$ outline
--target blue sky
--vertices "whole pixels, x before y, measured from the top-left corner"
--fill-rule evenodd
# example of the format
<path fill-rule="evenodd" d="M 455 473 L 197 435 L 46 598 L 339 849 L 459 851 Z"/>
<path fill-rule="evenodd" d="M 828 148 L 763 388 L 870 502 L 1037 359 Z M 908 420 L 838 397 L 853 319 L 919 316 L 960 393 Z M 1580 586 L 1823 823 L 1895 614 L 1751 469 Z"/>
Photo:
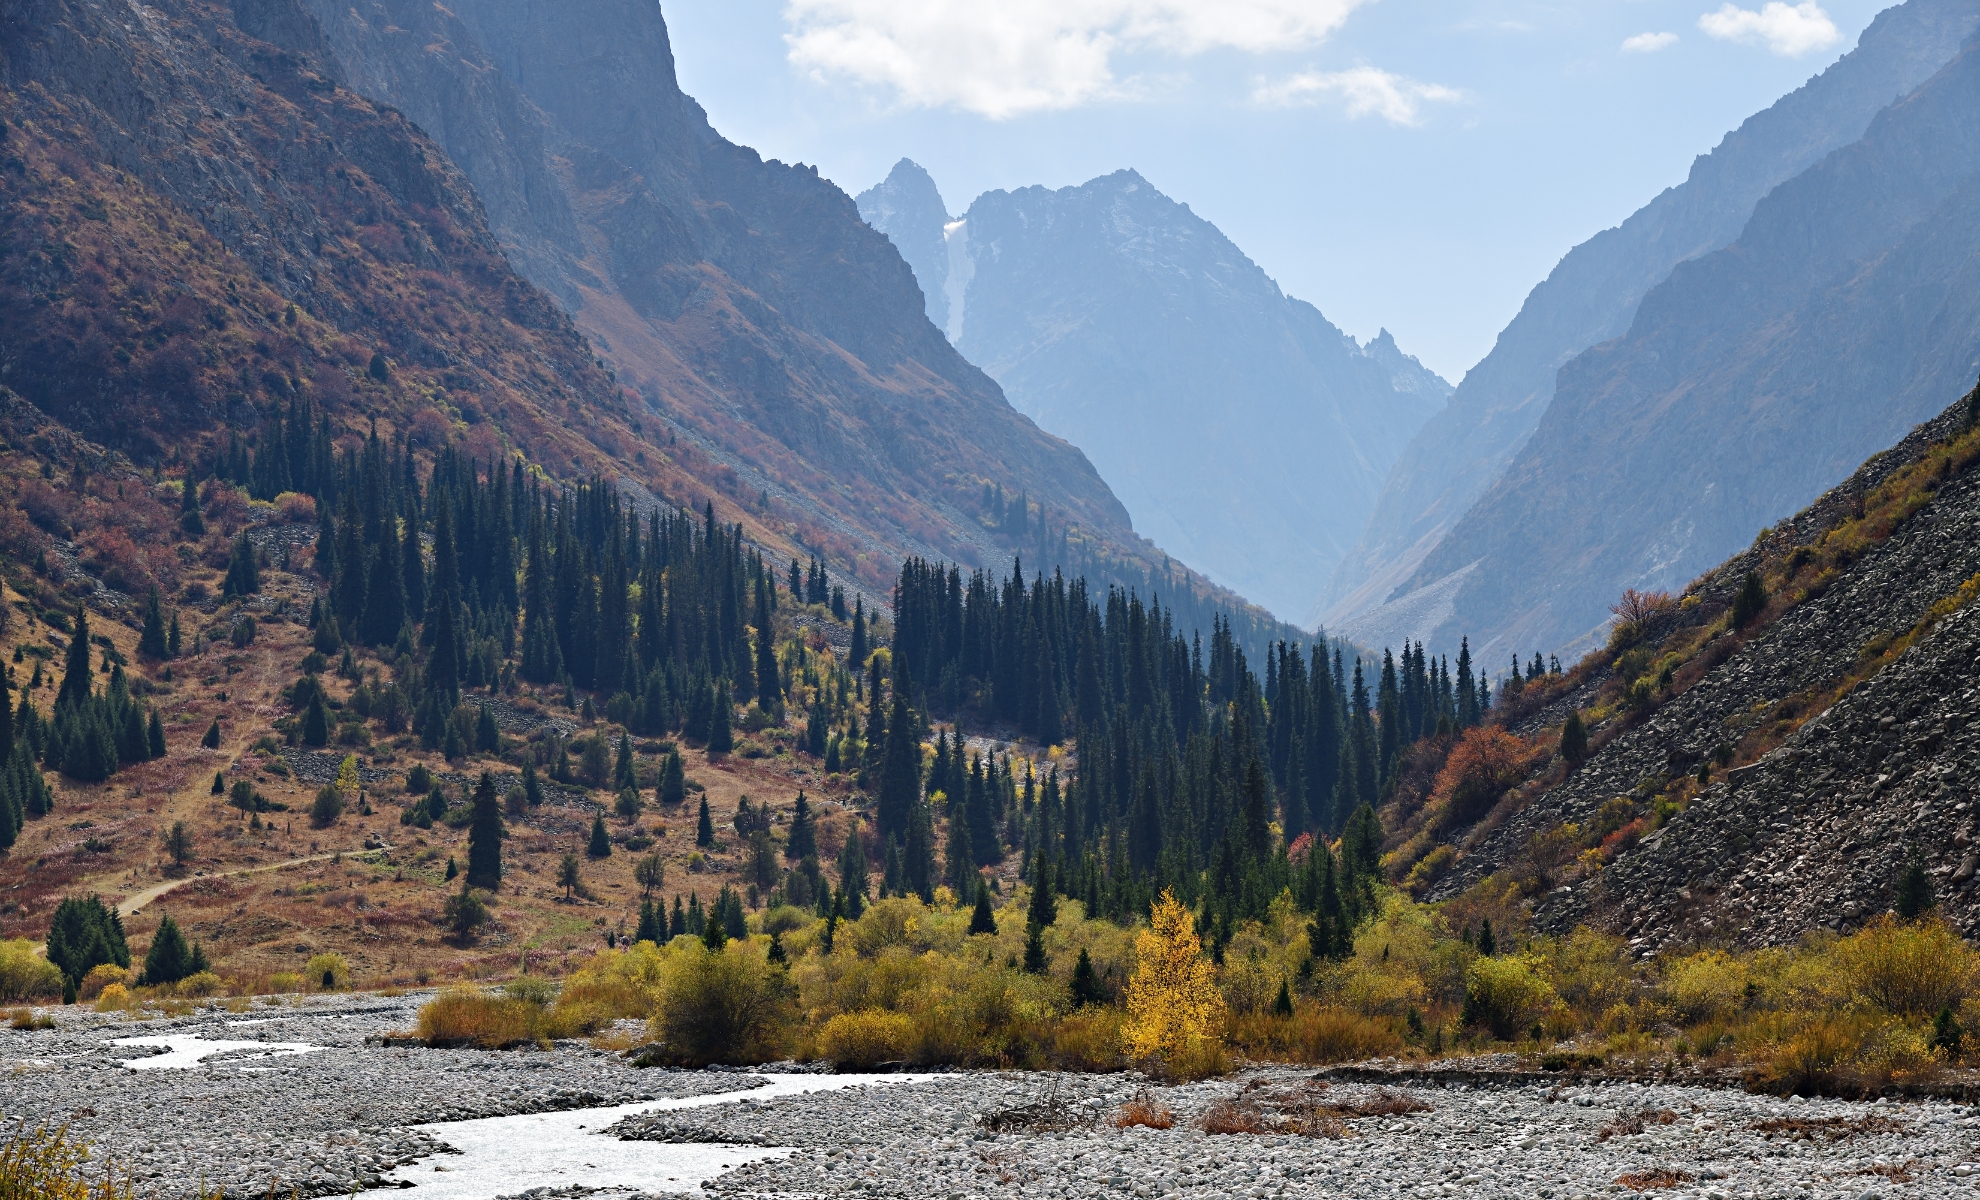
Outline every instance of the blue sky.
<path fill-rule="evenodd" d="M 985 189 L 1069 185 L 1128 166 L 1214 223 L 1282 285 L 1359 338 L 1389 327 L 1402 347 L 1454 382 L 1488 350 L 1527 292 L 1573 246 L 1676 183 L 1728 131 L 1841 56 L 1884 3 L 1863 0 L 1248 0 L 675 0 L 665 5 L 683 87 L 703 103 L 720 132 L 773 158 L 808 163 L 855 195 L 907 155 L 930 170 L 955 214 Z"/>

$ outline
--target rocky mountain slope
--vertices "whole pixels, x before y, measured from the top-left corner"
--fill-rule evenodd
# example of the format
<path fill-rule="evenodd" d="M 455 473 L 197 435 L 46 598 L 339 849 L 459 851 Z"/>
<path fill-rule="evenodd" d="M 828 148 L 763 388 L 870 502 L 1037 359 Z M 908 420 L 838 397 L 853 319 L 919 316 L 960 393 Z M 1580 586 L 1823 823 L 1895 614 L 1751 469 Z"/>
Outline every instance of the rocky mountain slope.
<path fill-rule="evenodd" d="M 1427 584 L 1418 569 L 1441 545 L 1465 553 L 1450 532 L 1513 461 L 1555 399 L 1556 373 L 1581 351 L 1630 330 L 1644 297 L 1682 261 L 1721 249 L 1738 237 L 1766 193 L 1863 135 L 1875 114 L 1943 68 L 1980 24 L 1980 6 L 1969 0 L 1912 0 L 1883 12 L 1863 34 L 1856 48 L 1803 87 L 1747 121 L 1694 163 L 1687 181 L 1666 191 L 1621 224 L 1574 248 L 1533 292 L 1487 356 L 1462 380 L 1449 406 L 1426 424 L 1398 459 L 1368 525 L 1322 595 L 1320 612 L 1331 626 L 1355 629 L 1371 640 L 1430 635 L 1448 609 L 1449 569 Z M 1813 492 L 1775 492 L 1775 514 L 1790 510 Z M 1855 446 L 1851 463 L 1920 415 L 1900 417 L 1888 436 Z M 1371 610 L 1414 591 L 1414 600 L 1377 615 Z M 1611 593 L 1622 587 L 1621 576 L 1607 575 L 1597 589 Z M 1735 545 L 1721 542 L 1701 560 L 1707 563 Z M 1842 473 L 1832 469 L 1820 481 L 1831 482 Z"/>
<path fill-rule="evenodd" d="M 645 451 L 664 494 L 720 492 L 755 537 L 854 566 L 868 586 L 885 586 L 900 557 L 917 554 L 966 562 L 998 562 L 1033 542 L 1012 542 L 979 504 L 986 485 L 1030 497 L 1056 536 L 1068 530 L 1098 556 L 1153 565 L 1162 555 L 1133 534 L 1127 513 L 1079 451 L 1014 411 L 991 379 L 965 361 L 925 317 L 913 275 L 892 245 L 862 222 L 850 198 L 810 167 L 769 161 L 722 138 L 678 84 L 660 6 L 624 0 L 572 10 L 508 0 L 481 0 L 445 7 L 409 0 L 305 0 L 354 88 L 402 110 L 438 141 L 485 199 L 491 225 L 518 269 L 561 302 L 618 375 L 643 395 L 649 413 Z"/>
<path fill-rule="evenodd" d="M 1892 906 L 1900 873 L 1914 858 L 1926 868 L 1947 915 L 1971 935 L 1980 928 L 1971 762 L 1980 745 L 1974 667 L 1980 654 L 1980 428 L 1971 396 L 1874 458 L 1843 484 L 1693 585 L 1678 602 L 1652 603 L 1641 623 L 1575 673 L 1565 690 L 1512 713 L 1511 729 L 1538 749 L 1525 776 L 1486 817 L 1454 839 L 1459 854 L 1429 894 L 1446 897 L 1491 879 L 1531 898 L 1544 929 L 1588 922 L 1625 934 L 1645 950 L 1710 941 L 1779 945 L 1820 927 L 1851 928 Z M 1588 717 L 1595 750 L 1572 770 L 1550 752 L 1574 707 Z M 1727 608 L 1751 571 L 1765 581 L 1770 600 L 1745 629 L 1735 628 Z"/>
<path fill-rule="evenodd" d="M 1970 117 L 1980 99 L 1980 51 L 1971 47 L 1908 97 L 1880 114 L 1863 137 L 1769 194 L 1732 247 L 1683 264 L 1644 300 L 1628 335 L 1586 352 L 1562 370 L 1554 404 L 1513 465 L 1411 577 L 1410 588 L 1431 588 L 1469 571 L 1453 590 L 1446 641 L 1460 628 L 1497 632 L 1482 648 L 1487 662 L 1536 646 L 1559 647 L 1600 629 L 1618 590 L 1673 588 L 1746 542 L 1752 530 L 1788 514 L 1969 385 L 1980 368 L 1976 212 L 1980 212 L 1980 138 Z"/>
<path fill-rule="evenodd" d="M 1366 518 L 1385 473 L 1411 434 L 1444 403 L 1449 385 L 1398 349 L 1386 332 L 1364 347 L 1332 325 L 1311 305 L 1288 296 L 1217 229 L 1128 170 L 1058 191 L 1037 187 L 981 195 L 959 222 L 948 223 L 931 180 L 906 161 L 861 200 L 867 220 L 893 237 L 921 276 L 929 304 L 963 354 L 998 380 L 1016 408 L 1083 448 L 1126 505 L 1140 531 L 1210 576 L 1287 618 L 1299 618 Z"/>

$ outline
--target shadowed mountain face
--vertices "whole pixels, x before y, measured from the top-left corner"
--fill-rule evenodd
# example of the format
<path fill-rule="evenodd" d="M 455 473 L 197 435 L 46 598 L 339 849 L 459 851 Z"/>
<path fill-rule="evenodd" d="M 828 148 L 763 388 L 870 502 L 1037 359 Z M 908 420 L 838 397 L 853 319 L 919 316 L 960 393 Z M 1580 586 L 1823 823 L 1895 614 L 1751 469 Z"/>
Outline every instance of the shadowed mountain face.
<path fill-rule="evenodd" d="M 650 0 L 608 0 L 576 7 L 521 0 L 471 0 L 445 7 L 423 0 L 306 0 L 351 85 L 401 109 L 439 142 L 481 193 L 493 228 L 515 265 L 565 305 L 608 363 L 647 399 L 658 435 L 648 447 L 666 494 L 720 492 L 757 536 L 860 563 L 869 584 L 885 583 L 899 558 L 913 553 L 972 562 L 996 561 L 1011 550 L 976 513 L 985 484 L 1030 496 L 1055 534 L 1070 527 L 1091 546 L 1151 563 L 1160 556 L 1134 535 L 1125 510 L 1077 449 L 1039 430 L 926 319 L 915 277 L 891 244 L 862 221 L 850 198 L 810 168 L 769 161 L 720 137 L 678 85 L 661 8 Z"/>
<path fill-rule="evenodd" d="M 1617 591 L 1675 588 L 1850 472 L 1857 463 L 1968 389 L 1980 367 L 1980 122 L 1980 47 L 1969 47 L 1914 92 L 1879 114 L 1862 137 L 1770 193 L 1733 245 L 1682 264 L 1644 299 L 1627 334 L 1582 354 L 1561 371 L 1553 405 L 1509 469 L 1418 568 L 1405 591 L 1446 591 L 1442 610 L 1423 632 L 1450 642 L 1463 630 L 1491 631 L 1482 648 L 1486 662 L 1600 633 Z"/>
<path fill-rule="evenodd" d="M 1687 182 L 1664 192 L 1622 224 L 1576 247 L 1533 292 L 1488 356 L 1463 379 L 1449 405 L 1418 432 L 1390 474 L 1370 523 L 1323 593 L 1322 612 L 1329 622 L 1378 640 L 1431 632 L 1424 614 L 1448 613 L 1447 596 L 1421 592 L 1387 612 L 1371 612 L 1387 600 L 1399 601 L 1422 585 L 1419 568 L 1512 462 L 1555 398 L 1556 372 L 1584 349 L 1629 331 L 1642 299 L 1681 262 L 1723 248 L 1737 238 L 1763 195 L 1863 135 L 1875 114 L 1943 68 L 1980 24 L 1980 5 L 1970 0 L 1913 0 L 1883 13 L 1861 36 L 1858 48 L 1800 89 L 1750 119 L 1694 164 Z M 1770 512 L 1788 511 L 1807 494 L 1774 495 Z M 1622 579 L 1598 580 L 1601 589 L 1618 591 Z"/>
<path fill-rule="evenodd" d="M 964 354 L 998 380 L 1017 409 L 1084 449 L 1147 536 L 1216 579 L 1287 618 L 1305 617 L 1317 590 L 1367 517 L 1383 476 L 1412 433 L 1445 402 L 1449 385 L 1398 349 L 1386 332 L 1362 347 L 1302 301 L 1289 297 L 1217 229 L 1127 170 L 1068 189 L 986 193 L 956 222 L 949 222 L 933 182 L 906 160 L 882 184 L 861 196 L 862 214 L 903 248 L 946 330 Z"/>

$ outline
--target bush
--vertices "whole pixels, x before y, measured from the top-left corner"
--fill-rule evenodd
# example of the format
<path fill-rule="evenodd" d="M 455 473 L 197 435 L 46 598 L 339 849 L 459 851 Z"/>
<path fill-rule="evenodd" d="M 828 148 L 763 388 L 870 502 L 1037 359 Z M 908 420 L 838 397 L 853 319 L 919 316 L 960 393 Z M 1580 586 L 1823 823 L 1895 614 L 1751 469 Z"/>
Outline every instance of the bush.
<path fill-rule="evenodd" d="M 1263 1012 L 1240 1016 L 1233 1021 L 1229 1039 L 1249 1057 L 1314 1064 L 1348 1062 L 1400 1054 L 1405 1046 L 1393 1020 L 1374 1018 L 1337 1006 L 1297 1005 L 1291 1017 Z"/>
<path fill-rule="evenodd" d="M 350 985 L 349 967 L 342 955 L 334 952 L 327 952 L 313 955 L 305 966 L 303 976 L 309 987 L 325 991 L 335 991 L 347 989 Z"/>
<path fill-rule="evenodd" d="M 312 803 L 310 811 L 311 825 L 317 828 L 326 828 L 336 823 L 342 815 L 345 805 L 344 795 L 334 786 L 326 785 L 318 790 Z"/>
<path fill-rule="evenodd" d="M 662 984 L 660 1009 L 650 1022 L 649 1033 L 656 1044 L 651 1060 L 699 1067 L 714 1063 L 753 1064 L 781 1058 L 796 1014 L 794 989 L 785 970 L 769 963 L 763 951 L 744 941 L 731 942 L 722 952 L 710 952 L 698 939 L 682 938 L 669 943 Z"/>
<path fill-rule="evenodd" d="M 95 1003 L 95 1010 L 100 1013 L 122 1010 L 128 1007 L 130 1000 L 130 994 L 124 983 L 111 983 L 102 990 Z"/>
<path fill-rule="evenodd" d="M 555 1003 L 561 1018 L 576 1024 L 589 1021 L 600 1027 L 612 1020 L 622 1018 L 648 1019 L 656 1011 L 661 993 L 666 955 L 651 943 L 640 943 L 622 952 L 602 951 L 567 978 Z"/>
<path fill-rule="evenodd" d="M 537 1042 L 543 1015 L 543 1007 L 525 1000 L 465 986 L 449 990 L 420 1008 L 417 1019 L 417 1037 L 431 1048 L 471 1046 L 482 1049 L 498 1050 Z"/>
<path fill-rule="evenodd" d="M 827 1021 L 818 1034 L 818 1053 L 840 1070 L 870 1069 L 883 1064 L 899 1062 L 906 1058 L 914 1032 L 914 1022 L 905 1015 L 877 1009 L 868 1009 L 857 1012 L 837 1014 Z"/>
<path fill-rule="evenodd" d="M 1532 963 L 1520 956 L 1479 957 L 1469 969 L 1462 1018 L 1466 1026 L 1484 1026 L 1498 1040 L 1512 1040 L 1549 1015 L 1560 1002 L 1551 985 L 1536 972 Z"/>
<path fill-rule="evenodd" d="M 1853 996 L 1901 1017 L 1930 1017 L 1946 1007 L 1955 1007 L 1974 990 L 1977 963 L 1975 953 L 1950 926 L 1937 918 L 1915 923 L 1900 922 L 1885 916 L 1835 945 L 1830 953 Z"/>
<path fill-rule="evenodd" d="M 90 1143 L 68 1139 L 65 1127 L 52 1132 L 43 1127 L 30 1132 L 24 1121 L 0 1142 L 0 1197 L 13 1200 L 132 1200 L 133 1194 L 128 1181 L 120 1185 L 110 1178 L 96 1177 L 89 1169 Z"/>
<path fill-rule="evenodd" d="M 195 973 L 179 981 L 174 987 L 174 994 L 183 998 L 200 999 L 218 995 L 225 990 L 220 976 L 209 970 Z"/>
<path fill-rule="evenodd" d="M 1681 959 L 1668 968 L 1666 980 L 1667 993 L 1679 1018 L 1687 1024 L 1724 1019 L 1744 1005 L 1749 978 L 1744 965 L 1722 951 L 1710 950 Z"/>
<path fill-rule="evenodd" d="M 64 981 L 60 968 L 35 953 L 33 945 L 23 938 L 0 942 L 0 1001 L 23 1001 L 62 996 Z"/>
<path fill-rule="evenodd" d="M 129 971 L 112 963 L 105 963 L 91 968 L 78 985 L 78 1000 L 82 1002 L 94 1001 L 109 987 L 115 985 L 128 985 L 130 976 Z"/>

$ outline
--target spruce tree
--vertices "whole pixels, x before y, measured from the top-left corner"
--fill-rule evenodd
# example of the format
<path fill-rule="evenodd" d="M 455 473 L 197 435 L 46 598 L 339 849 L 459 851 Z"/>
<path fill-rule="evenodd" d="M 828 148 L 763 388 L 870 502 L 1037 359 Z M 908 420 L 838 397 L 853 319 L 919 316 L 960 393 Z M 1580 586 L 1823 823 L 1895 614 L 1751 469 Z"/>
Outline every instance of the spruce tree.
<path fill-rule="evenodd" d="M 66 710 L 87 704 L 93 691 L 90 657 L 90 638 L 87 609 L 79 605 L 76 611 L 72 636 L 66 651 L 64 677 L 57 694 L 53 709 L 58 717 Z"/>
<path fill-rule="evenodd" d="M 500 886 L 503 873 L 501 847 L 503 831 L 493 772 L 483 771 L 472 799 L 472 813 L 469 824 L 467 886 L 485 890 L 494 890 Z"/>
<path fill-rule="evenodd" d="M 670 808 L 684 802 L 686 792 L 685 785 L 684 764 L 677 748 L 671 748 L 663 761 L 660 780 L 657 788 L 659 803 Z"/>
<path fill-rule="evenodd" d="M 976 895 L 970 923 L 967 931 L 968 935 L 995 934 L 997 930 L 987 885 L 979 883 L 976 889 Z"/>
<path fill-rule="evenodd" d="M 913 812 L 921 793 L 920 750 L 912 714 L 904 694 L 903 680 L 898 670 L 882 765 L 879 793 L 875 810 L 877 835 L 883 840 L 906 841 Z M 872 701 L 877 712 L 879 699 L 876 693 Z"/>
<path fill-rule="evenodd" d="M 709 848 L 715 844 L 714 828 L 708 801 L 704 793 L 700 803 L 696 835 L 696 847 Z"/>
<path fill-rule="evenodd" d="M 300 737 L 304 746 L 319 747 L 327 745 L 330 732 L 327 709 L 324 702 L 322 688 L 313 689 L 301 723 Z"/>
<path fill-rule="evenodd" d="M 484 703 L 479 706 L 479 711 L 476 728 L 476 750 L 482 753 L 491 754 L 499 753 L 501 748 L 501 734 L 492 709 L 488 704 Z"/>
<path fill-rule="evenodd" d="M 1069 989 L 1072 1003 L 1075 1009 L 1104 1003 L 1106 998 L 1088 950 L 1082 946 L 1070 980 Z"/>
<path fill-rule="evenodd" d="M 170 915 L 165 914 L 144 959 L 143 982 L 150 986 L 170 985 L 183 979 L 192 973 L 193 955 L 177 924 Z"/>
<path fill-rule="evenodd" d="M 785 856 L 792 861 L 801 861 L 815 856 L 817 851 L 815 822 L 808 799 L 801 789 L 795 800 L 794 811 L 785 848 Z"/>
<path fill-rule="evenodd" d="M 105 964 L 128 968 L 131 958 L 121 921 L 114 908 L 104 904 L 98 896 L 68 897 L 59 903 L 53 916 L 46 941 L 46 957 L 77 985 L 94 967 Z"/>
<path fill-rule="evenodd" d="M 734 706 L 728 680 L 724 677 L 716 686 L 710 717 L 710 726 L 706 744 L 707 753 L 712 756 L 726 755 L 734 749 L 732 723 Z"/>
<path fill-rule="evenodd" d="M 1482 922 L 1481 929 L 1477 942 L 1477 949 L 1481 955 L 1488 958 L 1497 955 L 1497 943 L 1489 918 L 1485 918 Z"/>
<path fill-rule="evenodd" d="M 648 942 L 662 945 L 668 940 L 664 915 L 655 905 L 651 897 L 642 897 L 639 918 L 634 937 L 635 942 Z"/>
<path fill-rule="evenodd" d="M 164 729 L 156 709 L 152 709 L 149 714 L 147 729 L 147 748 L 151 759 L 163 758 L 167 752 Z"/>
<path fill-rule="evenodd" d="M 152 660 L 162 660 L 169 657 L 166 628 L 158 589 L 154 585 L 148 592 L 142 628 L 137 647 L 139 655 Z"/>
<path fill-rule="evenodd" d="M 614 768 L 613 783 L 615 788 L 621 790 L 636 788 L 637 784 L 633 748 L 628 734 L 622 733 L 618 744 Z"/>
<path fill-rule="evenodd" d="M 233 543 L 222 591 L 224 597 L 240 597 L 258 593 L 261 586 L 256 552 L 243 529 Z"/>
<path fill-rule="evenodd" d="M 611 843 L 609 833 L 605 825 L 603 811 L 595 813 L 586 852 L 588 856 L 597 859 L 608 857 L 611 853 Z"/>
<path fill-rule="evenodd" d="M 221 741 L 221 731 L 217 717 L 212 719 L 208 729 L 202 736 L 201 745 L 208 749 L 218 749 Z"/>
<path fill-rule="evenodd" d="M 1914 920 L 1930 911 L 1935 903 L 1932 885 L 1920 859 L 1914 854 L 1908 859 L 1897 880 L 1894 908 L 1899 917 L 1906 920 Z"/>
<path fill-rule="evenodd" d="M 1578 766 L 1587 758 L 1588 744 L 1586 728 L 1578 710 L 1573 710 L 1569 715 L 1564 725 L 1559 746 L 1561 757 L 1572 767 Z"/>
<path fill-rule="evenodd" d="M 756 664 L 755 669 L 758 706 L 775 721 L 782 721 L 784 693 L 776 654 L 767 580 L 760 579 L 756 588 L 754 623 L 756 632 L 755 637 Z"/>
<path fill-rule="evenodd" d="M 844 901 L 846 917 L 857 921 L 864 910 L 868 885 L 867 859 L 859 822 L 855 819 L 849 831 L 839 859 L 840 891 Z"/>
<path fill-rule="evenodd" d="M 189 470 L 182 486 L 181 507 L 179 520 L 180 528 L 190 537 L 196 539 L 204 537 L 206 532 L 199 497 L 199 482 L 195 473 Z"/>
<path fill-rule="evenodd" d="M 1745 629 L 1767 606 L 1768 597 L 1762 578 L 1757 571 L 1748 571 L 1734 600 L 1731 612 L 1731 624 L 1735 630 Z"/>

